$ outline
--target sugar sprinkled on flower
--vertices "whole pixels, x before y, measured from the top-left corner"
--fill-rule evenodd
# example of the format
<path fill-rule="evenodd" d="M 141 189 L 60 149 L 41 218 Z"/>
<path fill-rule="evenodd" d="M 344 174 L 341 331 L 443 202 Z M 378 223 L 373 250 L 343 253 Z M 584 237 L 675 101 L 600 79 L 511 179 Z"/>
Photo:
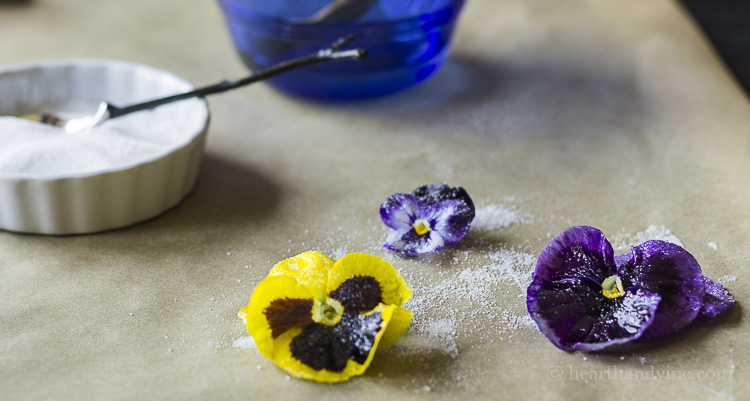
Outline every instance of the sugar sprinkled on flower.
<path fill-rule="evenodd" d="M 361 374 L 369 367 L 377 348 L 386 349 L 398 340 L 409 326 L 413 314 L 401 306 L 411 295 L 411 291 L 391 265 L 379 257 L 357 253 L 349 254 L 336 261 L 316 251 L 309 251 L 277 263 L 266 278 L 255 288 L 249 304 L 237 314 L 245 320 L 249 333 L 253 336 L 259 351 L 292 376 L 320 382 L 340 382 Z"/>
<path fill-rule="evenodd" d="M 409 194 L 399 193 L 392 195 L 384 201 L 380 208 L 381 220 L 393 230 L 388 234 L 384 248 L 404 255 L 411 256 L 441 251 L 445 246 L 456 244 L 468 233 L 472 221 L 475 215 L 475 207 L 467 192 L 461 187 L 450 188 L 447 184 L 441 183 L 421 186 Z"/>
<path fill-rule="evenodd" d="M 568 228 L 557 234 L 541 252 L 532 280 L 527 291 L 527 309 L 542 333 L 558 348 L 565 350 L 597 351 L 613 345 L 637 340 L 663 337 L 673 333 L 696 319 L 707 320 L 733 307 L 736 301 L 723 287 L 702 275 L 700 266 L 693 256 L 679 245 L 657 240 L 647 241 L 631 248 L 631 253 L 615 256 L 612 246 L 601 231 L 592 227 L 578 226 Z"/>

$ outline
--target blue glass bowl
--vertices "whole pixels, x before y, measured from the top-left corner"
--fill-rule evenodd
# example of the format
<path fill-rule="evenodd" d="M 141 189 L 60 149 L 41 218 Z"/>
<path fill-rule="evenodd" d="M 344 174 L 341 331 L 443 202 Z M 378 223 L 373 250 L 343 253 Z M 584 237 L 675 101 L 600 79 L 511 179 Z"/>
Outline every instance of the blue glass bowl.
<path fill-rule="evenodd" d="M 423 82 L 442 65 L 449 52 L 451 40 L 458 16 L 465 0 L 380 0 L 364 15 L 346 22 L 312 23 L 304 20 L 330 0 L 218 0 L 235 46 L 243 61 L 252 71 L 326 47 L 340 37 L 352 34 L 357 38 L 349 47 L 366 48 L 371 53 L 367 59 L 330 62 L 303 68 L 271 79 L 267 82 L 280 91 L 291 95 L 318 100 L 338 100 L 371 98 L 395 93 Z M 412 9 L 382 11 L 386 2 L 397 8 L 404 4 Z M 419 9 L 419 3 L 427 3 L 435 9 Z"/>

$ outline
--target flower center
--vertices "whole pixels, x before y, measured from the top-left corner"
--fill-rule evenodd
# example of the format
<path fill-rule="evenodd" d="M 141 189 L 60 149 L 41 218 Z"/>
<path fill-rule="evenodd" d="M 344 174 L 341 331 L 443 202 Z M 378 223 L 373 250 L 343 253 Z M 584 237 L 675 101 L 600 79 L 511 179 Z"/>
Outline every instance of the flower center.
<path fill-rule="evenodd" d="M 334 299 L 327 298 L 323 301 L 316 300 L 313 306 L 312 315 L 313 321 L 330 326 L 336 325 L 339 321 L 344 311 L 344 309 L 340 302 Z"/>
<path fill-rule="evenodd" d="M 607 298 L 613 299 L 622 296 L 625 292 L 622 283 L 620 279 L 617 275 L 612 275 L 604 280 L 602 284 L 602 291 L 603 295 Z"/>
<path fill-rule="evenodd" d="M 416 233 L 420 236 L 421 236 L 429 232 L 431 229 L 429 222 L 425 219 L 419 219 L 414 222 L 413 226 Z"/>

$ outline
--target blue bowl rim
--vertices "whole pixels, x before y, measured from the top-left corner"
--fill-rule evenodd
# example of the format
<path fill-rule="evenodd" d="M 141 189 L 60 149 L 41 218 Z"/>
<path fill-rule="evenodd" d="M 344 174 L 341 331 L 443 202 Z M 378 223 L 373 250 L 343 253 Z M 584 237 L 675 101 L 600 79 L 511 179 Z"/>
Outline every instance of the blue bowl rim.
<path fill-rule="evenodd" d="M 466 0 L 452 0 L 452 5 L 432 12 L 407 18 L 397 19 L 385 21 L 378 21 L 368 22 L 364 24 L 358 23 L 339 23 L 325 24 L 324 26 L 329 29 L 376 29 L 379 27 L 392 26 L 403 26 L 406 30 L 413 25 L 420 26 L 427 22 L 433 23 L 434 21 L 424 19 L 424 15 L 440 15 L 448 11 L 452 10 L 449 17 L 443 19 L 445 25 L 459 14 Z M 311 27 L 315 25 L 285 19 L 256 12 L 244 6 L 238 0 L 217 0 L 225 14 L 229 13 L 238 14 L 242 16 L 262 23 L 266 23 L 289 26 L 297 28 Z"/>

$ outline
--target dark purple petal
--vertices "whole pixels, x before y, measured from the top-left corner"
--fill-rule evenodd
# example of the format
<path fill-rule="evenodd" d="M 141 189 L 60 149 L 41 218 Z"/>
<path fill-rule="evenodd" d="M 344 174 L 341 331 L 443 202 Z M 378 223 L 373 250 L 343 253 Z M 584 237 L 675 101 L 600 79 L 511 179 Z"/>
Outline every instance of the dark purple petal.
<path fill-rule="evenodd" d="M 437 252 L 443 249 L 445 242 L 440 233 L 433 230 L 421 236 L 417 234 L 413 228 L 401 230 L 393 230 L 388 234 L 384 248 L 388 250 L 408 256 L 414 256 L 422 254 Z"/>
<path fill-rule="evenodd" d="M 292 357 L 315 370 L 325 369 L 334 372 L 342 372 L 350 359 L 359 364 L 364 364 L 373 348 L 378 333 L 382 328 L 383 322 L 381 313 L 377 312 L 369 315 L 364 315 L 347 313 L 341 316 L 340 322 L 334 326 L 329 326 L 317 323 L 307 326 L 290 342 L 289 349 Z"/>
<path fill-rule="evenodd" d="M 536 267 L 535 274 L 545 279 L 554 281 L 564 279 L 578 277 L 586 277 L 600 284 L 608 277 L 616 273 L 612 246 L 601 231 L 595 228 L 586 226 L 574 226 L 566 229 L 555 235 L 542 251 Z"/>
<path fill-rule="evenodd" d="M 414 221 L 422 217 L 423 204 L 414 195 L 398 193 L 391 196 L 384 201 L 380 208 L 380 216 L 385 225 L 395 230 L 399 230 L 408 228 L 412 228 Z"/>
<path fill-rule="evenodd" d="M 555 346 L 566 351 L 579 350 L 588 352 L 595 351 L 617 344 L 625 343 L 641 338 L 653 321 L 660 299 L 659 295 L 633 288 L 628 288 L 622 296 L 612 299 L 603 296 L 601 285 L 596 281 L 586 278 L 574 278 L 553 282 L 536 275 L 527 291 L 527 308 L 532 318 L 538 325 L 540 330 Z"/>
<path fill-rule="evenodd" d="M 656 318 L 642 338 L 659 338 L 670 334 L 683 327 L 695 319 L 702 306 L 705 288 L 702 278 L 700 266 L 693 256 L 680 246 L 664 241 L 652 240 L 631 248 L 631 254 L 629 258 L 618 258 L 618 275 L 622 280 L 625 287 L 634 286 L 661 296 L 662 301 L 657 310 Z"/>
<path fill-rule="evenodd" d="M 381 303 L 383 302 L 381 286 L 379 281 L 371 276 L 354 275 L 348 278 L 340 284 L 332 291 L 327 295 L 331 298 L 339 301 L 344 308 L 344 312 L 356 314 L 370 311 L 377 307 Z"/>
<path fill-rule="evenodd" d="M 473 218 L 469 208 L 462 200 L 447 200 L 431 205 L 425 212 L 425 217 L 429 222 L 432 230 L 439 232 L 445 242 L 445 245 L 452 245 L 460 241 L 468 232 Z"/>
<path fill-rule="evenodd" d="M 439 183 L 435 184 L 423 185 L 410 193 L 415 196 L 426 205 L 430 205 L 447 200 L 455 200 L 453 199 L 463 200 L 470 210 L 471 221 L 474 219 L 475 213 L 475 207 L 472 200 L 464 188 L 457 186 L 453 188 L 444 183 Z"/>
<path fill-rule="evenodd" d="M 735 301 L 731 294 L 719 283 L 715 283 L 706 277 L 701 275 L 701 277 L 705 287 L 705 293 L 702 307 L 696 319 L 703 320 L 709 320 L 727 310 L 732 309 L 735 305 Z"/>

